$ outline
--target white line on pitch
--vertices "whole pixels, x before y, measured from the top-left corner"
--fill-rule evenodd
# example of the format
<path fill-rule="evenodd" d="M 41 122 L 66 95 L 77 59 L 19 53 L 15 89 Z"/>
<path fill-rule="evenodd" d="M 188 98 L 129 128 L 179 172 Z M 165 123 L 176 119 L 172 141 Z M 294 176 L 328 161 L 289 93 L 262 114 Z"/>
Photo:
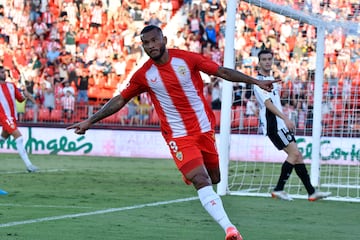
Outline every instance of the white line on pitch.
<path fill-rule="evenodd" d="M 15 207 L 19 207 L 36 208 L 65 208 L 82 209 L 90 209 L 94 207 L 89 207 L 73 206 L 67 206 L 51 205 L 30 205 L 14 204 L 9 203 L 5 204 L 1 204 L 0 202 L 0 206 L 6 206 Z"/>
<path fill-rule="evenodd" d="M 68 168 L 61 168 L 59 169 L 41 169 L 36 173 L 46 173 L 57 172 L 74 171 L 78 170 L 80 169 Z M 4 174 L 17 174 L 22 173 L 20 174 L 25 174 L 28 172 L 24 169 L 23 171 L 14 171 L 0 172 L 0 175 Z M 94 169 L 96 168 L 83 168 L 80 170 L 89 170 Z M 30 173 L 33 174 L 37 174 L 35 173 Z"/>
<path fill-rule="evenodd" d="M 143 204 L 131 206 L 119 208 L 112 208 L 101 210 L 89 212 L 74 214 L 64 215 L 60 216 L 48 217 L 41 218 L 28 220 L 24 221 L 10 222 L 8 223 L 0 224 L 0 228 L 5 227 L 9 227 L 13 226 L 29 224 L 43 222 L 57 220 L 72 218 L 88 216 L 95 215 L 110 213 L 143 208 L 148 207 L 158 206 L 162 205 L 166 205 L 175 203 L 192 201 L 198 199 L 198 197 L 189 197 L 191 198 L 186 198 L 167 201 L 155 202 L 153 203 Z"/>
<path fill-rule="evenodd" d="M 41 173 L 42 172 L 60 172 L 72 170 L 74 169 L 41 169 L 37 172 Z M 0 172 L 0 175 L 5 174 L 20 174 L 18 173 L 23 174 L 28 172 L 24 169 L 23 171 L 14 171 Z M 34 174 L 33 172 L 32 174 Z"/>

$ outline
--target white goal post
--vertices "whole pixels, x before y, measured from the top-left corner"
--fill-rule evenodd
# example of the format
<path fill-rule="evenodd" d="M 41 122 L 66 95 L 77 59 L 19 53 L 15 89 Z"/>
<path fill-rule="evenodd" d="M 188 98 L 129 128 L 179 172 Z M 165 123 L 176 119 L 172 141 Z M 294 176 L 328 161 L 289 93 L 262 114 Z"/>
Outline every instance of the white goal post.
<path fill-rule="evenodd" d="M 330 140 L 324 136 L 324 129 L 322 109 L 324 86 L 324 64 L 325 42 L 326 35 L 333 30 L 341 28 L 344 34 L 356 36 L 358 42 L 360 37 L 360 23 L 350 21 L 329 21 L 316 15 L 294 9 L 290 6 L 279 5 L 267 0 L 243 0 L 248 4 L 267 10 L 271 12 L 316 28 L 316 62 L 314 88 L 313 95 L 314 102 L 312 124 L 309 135 L 300 138 L 311 142 L 310 173 L 311 181 L 314 186 L 332 191 L 334 196 L 329 199 L 352 201 L 360 201 L 360 150 L 356 149 L 352 151 L 359 151 L 359 157 L 347 167 L 343 169 L 336 164 L 330 164 L 325 168 L 329 171 L 322 176 L 321 169 L 322 165 L 321 152 L 323 147 L 322 143 Z M 232 127 L 234 119 L 233 94 L 233 84 L 224 80 L 222 92 L 222 101 L 219 142 L 221 181 L 217 187 L 218 194 L 223 195 L 227 194 L 259 196 L 270 196 L 269 191 L 278 177 L 280 164 L 270 164 L 273 152 L 265 150 L 266 158 L 271 159 L 258 162 L 245 159 L 232 159 L 231 151 L 234 146 L 233 141 L 241 143 L 252 141 L 263 141 L 265 145 L 272 149 L 265 136 L 254 134 L 250 136 L 241 132 L 235 133 Z M 235 32 L 235 18 L 238 1 L 234 0 L 229 0 L 227 3 L 226 22 L 224 67 L 235 68 L 234 46 Z M 287 185 L 291 185 L 287 189 L 294 197 L 307 198 L 305 192 L 301 190 L 301 184 L 296 180 L 290 178 Z M 332 139 L 346 148 L 352 148 L 347 145 L 346 138 L 341 132 Z M 337 180 L 329 181 L 321 178 L 331 179 L 334 172 L 339 175 Z M 246 145 L 237 146 L 242 151 L 250 151 Z M 249 182 L 242 181 L 251 175 Z M 328 149 L 325 151 L 336 151 L 336 149 Z M 279 158 L 278 154 L 272 158 Z M 345 174 L 352 174 L 346 178 Z M 262 173 L 270 176 L 261 176 Z M 254 174 L 257 170 L 260 174 Z M 241 138 L 247 140 L 237 140 Z M 247 175 L 247 171 L 252 173 Z M 237 176 L 229 178 L 235 174 Z M 351 134 L 350 138 L 355 137 Z M 234 168 L 230 169 L 231 164 Z"/>

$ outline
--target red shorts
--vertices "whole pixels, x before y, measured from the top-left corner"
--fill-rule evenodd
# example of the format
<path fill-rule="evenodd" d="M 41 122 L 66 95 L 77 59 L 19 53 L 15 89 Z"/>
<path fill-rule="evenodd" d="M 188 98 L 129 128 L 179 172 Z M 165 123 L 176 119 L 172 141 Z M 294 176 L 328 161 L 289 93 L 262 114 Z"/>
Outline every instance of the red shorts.
<path fill-rule="evenodd" d="M 219 169 L 219 158 L 216 146 L 215 135 L 213 130 L 208 132 L 193 136 L 188 136 L 176 138 L 171 139 L 167 141 L 171 153 L 177 167 L 184 176 L 193 169 L 199 166 L 204 165 L 208 169 Z"/>
<path fill-rule="evenodd" d="M 0 118 L 0 123 L 2 127 L 2 130 L 10 134 L 12 134 L 17 128 L 16 120 L 11 118 L 10 119 L 6 118 Z"/>

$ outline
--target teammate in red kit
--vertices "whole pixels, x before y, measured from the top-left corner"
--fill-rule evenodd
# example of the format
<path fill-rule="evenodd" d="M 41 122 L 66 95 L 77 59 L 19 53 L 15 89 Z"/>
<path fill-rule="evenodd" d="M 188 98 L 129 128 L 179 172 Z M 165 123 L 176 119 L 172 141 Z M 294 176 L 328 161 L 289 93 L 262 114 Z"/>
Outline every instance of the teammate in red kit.
<path fill-rule="evenodd" d="M 226 240 L 242 240 L 241 235 L 229 219 L 223 207 L 222 201 L 213 189 L 212 185 L 220 182 L 219 160 L 215 140 L 215 117 L 203 94 L 203 81 L 200 76 L 200 71 L 210 75 L 214 75 L 233 82 L 244 82 L 258 85 L 269 92 L 272 88 L 272 83 L 277 81 L 260 81 L 234 70 L 220 66 L 206 57 L 196 53 L 175 49 L 166 49 L 167 39 L 163 34 L 161 29 L 150 24 L 141 31 L 141 38 L 144 50 L 150 58 L 131 78 L 126 88 L 118 95 L 109 100 L 101 109 L 88 119 L 68 127 L 67 129 L 75 129 L 76 134 L 83 134 L 95 123 L 106 117 L 119 111 L 132 98 L 144 92 L 148 92 L 160 120 L 161 132 L 167 143 L 174 160 L 179 170 L 183 175 L 185 182 L 192 183 L 196 190 L 203 207 L 226 232 Z"/>
<path fill-rule="evenodd" d="M 0 73 L 0 122 L 2 129 L 0 140 L 1 146 L 8 137 L 13 136 L 15 140 L 18 153 L 24 162 L 26 166 L 27 172 L 35 172 L 39 169 L 34 165 L 32 164 L 25 149 L 24 144 L 24 140 L 21 133 L 17 127 L 16 101 L 23 102 L 28 97 L 32 102 L 36 103 L 32 96 L 25 91 L 24 90 L 24 94 L 18 89 L 14 83 L 6 82 Z"/>

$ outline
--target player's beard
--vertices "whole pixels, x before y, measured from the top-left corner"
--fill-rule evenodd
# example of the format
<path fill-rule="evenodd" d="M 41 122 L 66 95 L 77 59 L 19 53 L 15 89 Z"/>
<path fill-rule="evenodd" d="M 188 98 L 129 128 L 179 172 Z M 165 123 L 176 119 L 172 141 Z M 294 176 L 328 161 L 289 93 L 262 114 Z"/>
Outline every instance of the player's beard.
<path fill-rule="evenodd" d="M 160 60 L 164 53 L 165 53 L 166 47 L 164 43 L 160 48 L 160 52 L 157 56 L 151 57 L 150 58 L 155 61 L 156 61 Z"/>

